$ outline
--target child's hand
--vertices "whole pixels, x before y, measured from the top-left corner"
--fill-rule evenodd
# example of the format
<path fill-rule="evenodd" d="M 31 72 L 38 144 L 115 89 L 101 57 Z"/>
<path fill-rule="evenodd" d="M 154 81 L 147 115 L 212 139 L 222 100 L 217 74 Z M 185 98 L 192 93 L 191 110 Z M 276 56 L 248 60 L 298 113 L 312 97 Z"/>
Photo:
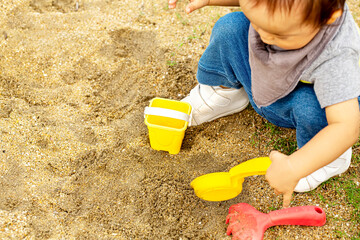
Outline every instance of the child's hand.
<path fill-rule="evenodd" d="M 190 2 L 186 7 L 185 9 L 186 13 L 190 13 L 193 12 L 193 11 L 208 5 L 209 4 L 209 0 L 190 0 Z M 168 4 L 170 9 L 174 9 L 176 6 L 177 0 L 169 0 Z"/>
<path fill-rule="evenodd" d="M 283 197 L 283 207 L 286 208 L 290 206 L 293 191 L 297 184 L 299 180 L 296 176 L 296 170 L 291 167 L 290 157 L 277 151 L 272 151 L 269 156 L 272 162 L 272 163 L 268 169 L 265 176 L 270 185 L 274 190 L 277 195 L 282 193 Z"/>

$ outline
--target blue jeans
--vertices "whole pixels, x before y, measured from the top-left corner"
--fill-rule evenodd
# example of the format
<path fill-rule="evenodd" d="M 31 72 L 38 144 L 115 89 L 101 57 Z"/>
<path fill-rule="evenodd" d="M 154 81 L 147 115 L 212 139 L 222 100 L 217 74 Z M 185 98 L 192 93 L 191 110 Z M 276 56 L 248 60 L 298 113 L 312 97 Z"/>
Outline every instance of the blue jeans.
<path fill-rule="evenodd" d="M 281 127 L 292 128 L 296 129 L 296 135 L 298 147 L 300 148 L 316 135 L 320 130 L 327 126 L 327 122 L 325 109 L 321 108 L 316 96 L 312 85 L 299 82 L 296 88 L 287 96 L 266 107 L 257 107 L 253 100 L 251 89 L 251 71 L 249 63 L 248 41 L 249 21 L 242 12 L 234 12 L 224 16 L 218 20 L 213 29 L 209 45 L 203 54 L 198 64 L 197 79 L 199 83 L 207 85 L 216 86 L 220 85 L 232 88 L 239 88 L 243 87 L 249 96 L 250 102 L 255 111 L 270 122 Z"/>

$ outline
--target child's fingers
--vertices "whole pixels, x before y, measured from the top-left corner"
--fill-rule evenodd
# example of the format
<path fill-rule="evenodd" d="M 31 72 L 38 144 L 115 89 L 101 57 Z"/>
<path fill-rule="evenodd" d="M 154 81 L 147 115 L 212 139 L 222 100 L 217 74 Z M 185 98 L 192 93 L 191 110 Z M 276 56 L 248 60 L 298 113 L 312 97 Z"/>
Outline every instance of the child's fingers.
<path fill-rule="evenodd" d="M 192 6 L 192 3 L 191 3 L 187 5 L 185 9 L 186 13 L 190 13 L 195 10 L 193 8 Z"/>
<path fill-rule="evenodd" d="M 186 6 L 186 13 L 190 13 L 194 11 L 195 10 L 196 10 L 205 6 L 207 4 L 203 4 L 205 3 L 201 1 L 194 1 L 190 3 Z"/>
<path fill-rule="evenodd" d="M 287 192 L 283 194 L 283 208 L 288 208 L 290 205 L 292 197 L 292 191 L 288 192 Z"/>
<path fill-rule="evenodd" d="M 174 9 L 176 6 L 176 4 L 177 0 L 169 0 L 168 2 L 168 6 L 170 9 Z"/>

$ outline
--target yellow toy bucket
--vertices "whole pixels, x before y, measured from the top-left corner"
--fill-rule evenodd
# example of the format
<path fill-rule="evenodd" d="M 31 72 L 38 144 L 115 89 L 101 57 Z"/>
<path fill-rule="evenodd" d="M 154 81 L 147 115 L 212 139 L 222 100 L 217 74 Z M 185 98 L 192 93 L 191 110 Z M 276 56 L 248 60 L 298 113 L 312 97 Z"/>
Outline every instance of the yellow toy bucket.
<path fill-rule="evenodd" d="M 191 106 L 189 103 L 161 98 L 155 98 L 150 101 L 150 106 L 145 108 L 145 123 L 148 127 L 150 143 L 151 147 L 156 150 L 162 150 L 167 151 L 171 154 L 175 154 L 179 153 L 181 147 L 185 132 L 187 128 L 190 117 L 191 110 Z"/>

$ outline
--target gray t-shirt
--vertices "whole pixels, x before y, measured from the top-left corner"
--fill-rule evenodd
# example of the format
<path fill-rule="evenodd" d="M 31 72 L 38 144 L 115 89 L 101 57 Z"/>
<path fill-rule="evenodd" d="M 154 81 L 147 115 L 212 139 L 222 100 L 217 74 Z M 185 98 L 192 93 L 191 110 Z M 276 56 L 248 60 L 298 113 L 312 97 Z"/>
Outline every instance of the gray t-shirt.
<path fill-rule="evenodd" d="M 338 103 L 355 98 L 360 97 L 360 35 L 357 24 L 355 22 L 347 6 L 343 14 L 345 18 L 339 30 L 332 40 L 325 47 L 323 51 L 308 68 L 304 70 L 300 77 L 301 80 L 314 84 L 314 89 L 317 97 L 322 108 Z"/>

